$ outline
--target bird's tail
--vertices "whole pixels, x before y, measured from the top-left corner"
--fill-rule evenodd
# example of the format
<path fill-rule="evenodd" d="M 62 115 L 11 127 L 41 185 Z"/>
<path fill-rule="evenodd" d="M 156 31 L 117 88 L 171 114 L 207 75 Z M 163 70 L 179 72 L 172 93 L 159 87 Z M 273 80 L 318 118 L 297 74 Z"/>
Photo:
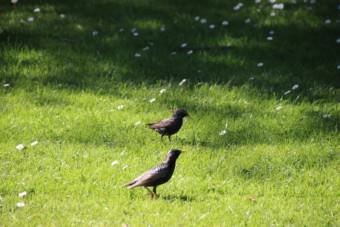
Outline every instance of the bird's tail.
<path fill-rule="evenodd" d="M 151 129 L 155 129 L 153 128 L 154 124 L 155 123 L 147 123 L 146 126 L 147 126 Z"/>
<path fill-rule="evenodd" d="M 135 185 L 134 185 L 137 181 L 138 180 L 134 180 L 124 185 L 124 187 L 128 187 L 126 188 L 131 189 L 135 187 Z"/>

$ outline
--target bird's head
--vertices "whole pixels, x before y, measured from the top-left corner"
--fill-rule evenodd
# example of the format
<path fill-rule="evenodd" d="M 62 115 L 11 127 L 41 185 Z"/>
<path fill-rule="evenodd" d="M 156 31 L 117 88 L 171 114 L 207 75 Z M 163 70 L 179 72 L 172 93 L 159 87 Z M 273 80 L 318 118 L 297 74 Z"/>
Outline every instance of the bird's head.
<path fill-rule="evenodd" d="M 190 115 L 188 113 L 185 109 L 178 109 L 174 112 L 173 117 L 178 118 L 183 118 Z"/>
<path fill-rule="evenodd" d="M 166 158 L 166 162 L 169 162 L 176 161 L 179 156 L 182 152 L 181 150 L 175 149 L 171 149 L 168 153 Z"/>

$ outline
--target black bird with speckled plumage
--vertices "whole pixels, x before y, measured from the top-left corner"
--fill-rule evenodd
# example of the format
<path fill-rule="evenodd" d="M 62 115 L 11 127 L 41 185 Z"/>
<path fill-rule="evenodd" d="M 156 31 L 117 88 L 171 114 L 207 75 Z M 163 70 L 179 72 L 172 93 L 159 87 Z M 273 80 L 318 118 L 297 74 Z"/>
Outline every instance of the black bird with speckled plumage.
<path fill-rule="evenodd" d="M 177 158 L 178 158 L 182 151 L 180 150 L 175 149 L 171 149 L 168 153 L 166 158 L 161 164 L 154 168 L 144 173 L 132 181 L 126 184 L 125 186 L 129 189 L 131 189 L 137 187 L 143 187 L 147 189 L 151 194 L 152 198 L 156 196 L 157 196 L 156 191 L 157 186 L 165 183 L 169 181 L 172 176 L 175 169 L 176 163 Z M 153 187 L 152 191 L 147 187 Z"/>
<path fill-rule="evenodd" d="M 168 136 L 170 142 L 171 140 L 171 135 L 175 134 L 176 133 L 181 129 L 183 122 L 183 118 L 189 115 L 185 109 L 177 109 L 174 113 L 172 117 L 168 119 L 161 120 L 161 121 L 157 123 L 153 123 L 147 124 L 150 128 L 157 132 L 161 135 L 161 139 L 163 139 L 163 136 L 166 135 Z"/>

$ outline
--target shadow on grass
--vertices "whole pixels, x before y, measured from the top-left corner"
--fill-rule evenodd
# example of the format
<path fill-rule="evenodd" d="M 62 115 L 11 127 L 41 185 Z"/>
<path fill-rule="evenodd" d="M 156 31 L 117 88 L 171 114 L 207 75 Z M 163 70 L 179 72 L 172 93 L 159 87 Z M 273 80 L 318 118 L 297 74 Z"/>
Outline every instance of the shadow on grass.
<path fill-rule="evenodd" d="M 5 12 L 17 13 L 16 22 L 9 25 L 3 23 L 4 31 L 1 35 L 0 42 L 4 46 L 0 49 L 14 53 L 2 54 L 4 71 L 1 81 L 17 84 L 25 79 L 39 84 L 65 87 L 74 89 L 109 90 L 112 83 L 125 82 L 136 84 L 145 83 L 152 84 L 158 81 L 178 81 L 185 77 L 194 83 L 201 82 L 216 83 L 240 86 L 247 82 L 249 77 L 256 76 L 256 81 L 250 85 L 257 88 L 259 92 L 281 92 L 297 83 L 306 87 L 315 85 L 340 86 L 335 67 L 339 58 L 337 54 L 338 48 L 335 43 L 336 29 L 334 25 L 326 26 L 319 25 L 318 20 L 323 20 L 324 16 L 336 15 L 335 6 L 336 1 L 331 1 L 327 4 L 319 4 L 310 10 L 306 4 L 289 5 L 279 16 L 285 16 L 284 23 L 281 18 L 267 17 L 271 10 L 270 4 L 251 4 L 238 12 L 231 10 L 237 2 L 216 1 L 212 2 L 146 1 L 84 1 L 70 1 L 39 1 L 21 2 L 15 7 L 6 4 Z M 42 55 L 38 62 L 20 61 L 20 54 L 26 50 L 42 51 Z M 45 73 L 35 72 L 31 67 L 49 65 Z M 196 14 L 209 20 L 207 24 L 201 24 L 193 19 Z M 27 17 L 34 16 L 38 19 L 32 23 L 18 23 Z M 275 31 L 274 40 L 270 43 L 266 39 L 270 30 Z M 40 5 L 42 9 L 42 14 L 33 14 L 31 10 Z M 230 25 L 226 27 L 221 26 L 221 22 L 226 19 L 230 19 Z M 136 28 L 140 36 L 133 36 L 130 30 Z M 249 25 L 243 22 L 248 16 L 253 20 Z M 257 62 L 264 62 L 265 66 L 261 68 L 256 68 Z M 59 19 L 59 13 L 65 13 L 66 19 Z M 5 14 L 3 22 L 14 16 Z M 95 38 L 91 34 L 95 30 L 100 32 Z M 135 58 L 134 53 L 141 53 L 143 57 Z M 180 48 L 181 43 L 188 43 L 188 47 Z M 208 24 L 214 24 L 217 28 L 209 29 Z M 312 22 L 298 20 L 302 18 L 309 18 Z M 19 67 L 19 71 L 12 70 L 14 64 Z M 141 50 L 146 46 L 150 47 L 149 51 Z M 191 50 L 195 52 L 191 55 L 186 54 Z M 162 26 L 167 30 L 160 32 Z M 123 27 L 125 32 L 118 32 Z M 24 74 L 25 69 L 31 72 Z M 13 55 L 11 60 L 7 55 Z M 174 50 L 177 54 L 171 55 Z"/>
<path fill-rule="evenodd" d="M 175 201 L 190 202 L 194 201 L 194 198 L 190 196 L 184 195 L 167 195 L 165 196 L 161 196 L 160 198 L 164 200 L 172 202 Z"/>
<path fill-rule="evenodd" d="M 14 87 L 23 87 L 28 90 L 35 86 L 50 86 L 58 89 L 91 91 L 97 94 L 120 95 L 119 84 L 126 83 L 136 87 L 142 84 L 177 83 L 185 77 L 189 80 L 188 90 L 192 89 L 200 83 L 218 84 L 233 87 L 249 86 L 263 99 L 281 96 L 284 92 L 295 84 L 300 84 L 301 95 L 311 102 L 322 99 L 335 103 L 339 92 L 327 93 L 327 87 L 340 87 L 340 82 L 335 66 L 340 63 L 339 47 L 336 43 L 338 29 L 336 24 L 324 25 L 325 17 L 335 18 L 337 14 L 335 0 L 313 6 L 301 3 L 295 5 L 287 3 L 284 11 L 278 11 L 276 17 L 269 16 L 272 11 L 271 5 L 263 0 L 261 4 L 248 3 L 239 11 L 234 11 L 233 7 L 239 1 L 120 1 L 116 0 L 66 1 L 44 1 L 34 0 L 29 2 L 20 1 L 16 6 L 6 5 L 0 17 L 0 83 L 9 83 Z M 209 132 L 200 131 L 182 143 L 205 146 L 222 147 L 248 143 L 276 143 L 290 139 L 303 141 L 320 132 L 338 132 L 339 116 L 322 121 L 322 113 L 318 114 L 310 113 L 301 120 L 297 120 L 295 126 L 284 127 L 284 120 L 280 129 L 266 128 L 256 121 L 229 131 L 226 137 L 217 136 L 223 127 L 219 122 L 211 126 Z M 196 102 L 168 98 L 161 105 L 167 108 L 171 106 L 183 106 L 198 113 L 202 112 L 237 121 L 249 113 L 261 114 L 254 110 L 235 105 L 223 106 L 216 108 L 212 105 L 200 105 Z M 68 101 L 61 98 L 49 98 L 49 94 L 42 94 L 37 99 L 37 105 L 68 105 Z M 98 133 L 96 141 L 108 143 L 108 138 L 114 138 L 113 132 L 103 130 L 104 137 Z M 92 134 L 73 137 L 81 142 L 94 140 Z M 72 125 L 66 134 L 71 138 L 78 133 L 78 126 Z M 194 20 L 195 15 L 208 19 L 206 25 Z M 266 40 L 270 30 L 274 31 L 272 42 Z M 41 7 L 41 13 L 36 14 L 32 12 L 35 7 Z M 226 27 L 221 26 L 222 20 L 228 20 L 230 24 Z M 36 19 L 31 23 L 26 19 L 32 16 Z M 250 25 L 243 22 L 248 18 L 252 19 Z M 138 32 L 138 36 L 133 36 L 133 27 Z M 264 67 L 257 67 L 258 62 L 264 62 Z M 141 53 L 141 58 L 134 57 L 136 53 Z M 66 15 L 65 19 L 59 18 L 61 13 Z M 186 48 L 181 48 L 182 43 L 187 43 Z M 93 31 L 98 31 L 98 35 L 93 36 Z M 211 133 L 216 133 L 216 137 L 211 138 Z M 215 24 L 214 30 L 208 27 Z M 146 46 L 150 50 L 143 51 Z M 193 49 L 192 55 L 187 53 Z M 165 31 L 160 31 L 164 25 Z M 21 18 L 26 22 L 20 23 Z"/>

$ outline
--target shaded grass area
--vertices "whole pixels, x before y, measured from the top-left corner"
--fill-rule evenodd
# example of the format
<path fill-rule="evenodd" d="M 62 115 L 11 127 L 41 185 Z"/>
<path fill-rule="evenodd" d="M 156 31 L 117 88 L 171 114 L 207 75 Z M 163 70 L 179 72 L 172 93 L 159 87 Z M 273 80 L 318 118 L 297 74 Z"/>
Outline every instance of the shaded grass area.
<path fill-rule="evenodd" d="M 311 3 L 284 1 L 286 9 L 276 12 L 266 0 L 258 4 L 247 0 L 239 12 L 232 9 L 239 1 L 76 1 L 33 1 L 1 5 L 0 30 L 0 225 L 8 226 L 65 225 L 88 225 L 175 226 L 339 226 L 339 191 L 340 183 L 339 170 L 339 81 L 340 45 L 336 43 L 339 33 L 337 2 L 332 0 Z M 160 199 L 150 201 L 143 189 L 130 191 L 122 187 L 124 183 L 159 162 L 170 148 L 178 148 L 188 151 L 180 157 L 173 179 L 166 185 L 159 187 Z M 159 135 L 145 128 L 145 124 L 170 115 L 172 108 L 185 107 L 191 115 L 172 142 L 160 141 Z M 22 152 L 16 151 L 15 146 L 22 143 L 27 147 Z M 206 25 L 194 20 L 196 16 L 208 19 Z M 25 208 L 15 206 L 18 201 L 25 201 Z M 27 191 L 27 197 L 19 198 L 18 192 Z M 184 77 L 188 81 L 182 86 L 177 85 Z M 40 143 L 33 147 L 29 144 L 36 140 Z M 37 6 L 42 10 L 38 13 L 32 12 Z M 229 22 L 228 27 L 221 26 L 224 20 Z M 139 35 L 135 36 L 130 31 L 134 28 Z M 258 62 L 264 62 L 264 67 L 257 67 Z M 114 160 L 118 160 L 118 165 L 110 166 Z M 35 17 L 33 22 L 28 22 L 28 17 Z M 331 19 L 331 24 L 325 24 L 326 19 Z M 134 57 L 136 53 L 142 54 L 139 58 Z M 160 89 L 167 89 L 162 95 Z M 273 41 L 266 40 L 272 35 Z"/>
<path fill-rule="evenodd" d="M 336 74 L 336 66 L 340 60 L 337 54 L 339 47 L 335 42 L 338 32 L 336 23 L 325 26 L 323 20 L 337 17 L 336 1 L 330 1 L 326 4 L 311 5 L 302 3 L 296 4 L 286 3 L 287 10 L 277 12 L 278 16 L 270 17 L 271 4 L 267 3 L 256 5 L 248 2 L 240 12 L 231 10 L 236 2 L 208 2 L 209 7 L 203 2 L 185 5 L 175 2 L 163 2 L 147 1 L 143 2 L 109 1 L 83 2 L 80 10 L 78 1 L 54 2 L 45 1 L 23 4 L 17 7 L 5 6 L 8 13 L 3 16 L 3 30 L 1 42 L 7 46 L 2 55 L 6 62 L 16 62 L 5 67 L 7 81 L 14 81 L 24 72 L 17 72 L 18 67 L 32 69 L 33 73 L 23 75 L 29 80 L 35 80 L 41 83 L 77 87 L 91 87 L 95 90 L 106 82 L 127 81 L 134 83 L 152 83 L 156 80 L 179 80 L 185 77 L 194 82 L 207 82 L 230 83 L 236 85 L 242 84 L 252 76 L 259 78 L 253 85 L 263 90 L 277 91 L 281 92 L 296 82 L 307 87 L 322 84 L 339 87 L 339 80 Z M 203 25 L 193 19 L 197 15 L 206 18 L 209 22 Z M 34 23 L 19 23 L 20 19 L 24 19 L 35 15 Z M 31 9 L 41 4 L 42 13 L 34 14 Z M 274 30 L 273 41 L 266 41 L 269 31 Z M 135 27 L 140 35 L 136 37 L 129 31 Z M 231 22 L 227 28 L 221 25 L 223 19 Z M 264 62 L 265 66 L 261 69 L 256 67 L 257 62 Z M 142 57 L 137 59 L 133 57 L 136 52 L 143 53 Z M 250 25 L 243 22 L 246 18 L 252 18 Z M 188 43 L 188 47 L 184 49 L 180 48 L 181 43 Z M 189 56 L 185 53 L 191 49 L 196 53 Z M 149 46 L 150 50 L 146 52 L 141 51 L 144 46 Z M 209 29 L 208 24 L 216 24 L 216 29 Z M 35 75 L 34 70 L 38 66 L 40 75 Z M 95 37 L 91 35 L 93 31 L 98 31 L 99 35 Z M 59 17 L 60 13 L 66 14 L 65 20 Z M 175 56 L 171 55 L 172 50 L 179 53 Z M 162 26 L 167 30 L 160 32 Z M 17 56 L 18 48 L 22 54 Z M 118 32 L 122 27 L 125 32 Z M 45 70 L 40 69 L 43 64 Z M 31 58 L 26 60 L 25 55 Z"/>

